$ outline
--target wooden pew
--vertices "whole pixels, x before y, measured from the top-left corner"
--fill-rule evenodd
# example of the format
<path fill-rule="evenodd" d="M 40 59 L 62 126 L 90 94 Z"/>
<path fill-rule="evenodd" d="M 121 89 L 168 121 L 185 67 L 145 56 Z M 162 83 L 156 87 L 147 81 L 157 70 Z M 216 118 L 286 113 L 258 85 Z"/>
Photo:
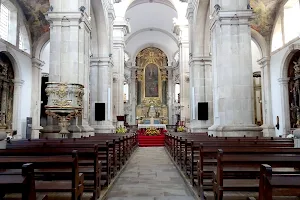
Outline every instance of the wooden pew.
<path fill-rule="evenodd" d="M 300 196 L 300 175 L 298 174 L 273 174 L 271 166 L 266 164 L 262 164 L 260 170 L 259 194 L 259 200 L 273 200 L 273 196 Z"/>
<path fill-rule="evenodd" d="M 290 156 L 280 155 L 264 154 L 256 155 L 246 154 L 232 155 L 234 154 L 227 155 L 220 149 L 218 152 L 217 169 L 214 173 L 213 178 L 213 190 L 216 200 L 220 200 L 223 199 L 223 191 L 259 191 L 259 179 L 258 179 L 260 172 L 260 165 L 264 163 L 268 163 L 279 169 L 275 172 L 279 174 L 294 173 L 299 173 L 299 171 L 293 168 L 300 168 L 300 157 L 296 155 L 288 155 Z"/>
<path fill-rule="evenodd" d="M 24 200 L 46 200 L 48 199 L 47 194 L 40 198 L 37 198 L 35 187 L 34 170 L 32 164 L 28 163 L 22 165 L 22 174 L 18 175 L 4 175 L 0 173 L 0 199 L 5 198 L 3 197 L 7 194 L 14 193 L 21 193 L 22 195 L 21 199 Z M 13 198 L 16 200 L 19 198 Z"/>
<path fill-rule="evenodd" d="M 84 186 L 83 182 L 84 182 L 83 174 L 79 173 L 78 160 L 77 151 L 72 151 L 72 156 L 50 156 L 46 157 L 38 156 L 27 157 L 23 156 L 12 156 L 0 157 L 0 168 L 8 171 L 3 172 L 1 173 L 7 175 L 16 174 L 16 171 L 10 169 L 20 169 L 21 166 L 26 163 L 32 163 L 35 170 L 34 174 L 36 179 L 35 183 L 36 191 L 39 192 L 52 192 L 56 193 L 63 192 L 70 192 L 72 196 L 71 200 L 80 200 L 82 197 Z M 62 173 L 62 170 L 66 170 L 67 171 Z M 70 173 L 66 173 L 70 170 Z"/>
<path fill-rule="evenodd" d="M 84 173 L 84 191 L 93 192 L 93 199 L 98 199 L 100 196 L 101 187 L 100 183 L 101 169 L 101 163 L 98 159 L 98 145 L 86 145 L 81 148 L 77 148 L 79 167 L 79 173 Z M 11 156 L 41 156 L 45 157 L 48 156 L 71 155 L 74 148 L 63 148 L 57 147 L 51 148 L 47 148 L 47 146 L 40 147 L 42 148 L 36 147 L 30 147 L 23 149 L 12 149 L 0 150 L 0 157 Z M 60 172 L 63 173 L 67 171 L 65 169 Z M 68 173 L 72 172 L 69 169 Z"/>

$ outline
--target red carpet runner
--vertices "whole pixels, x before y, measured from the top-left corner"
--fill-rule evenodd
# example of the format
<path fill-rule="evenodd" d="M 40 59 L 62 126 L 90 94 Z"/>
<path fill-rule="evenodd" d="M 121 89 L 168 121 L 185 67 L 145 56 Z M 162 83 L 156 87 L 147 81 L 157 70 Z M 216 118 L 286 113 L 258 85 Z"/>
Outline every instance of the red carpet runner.
<path fill-rule="evenodd" d="M 138 137 L 139 146 L 142 147 L 155 147 L 164 146 L 164 142 L 165 136 L 166 135 L 162 134 L 159 136 L 146 136 L 139 134 Z"/>

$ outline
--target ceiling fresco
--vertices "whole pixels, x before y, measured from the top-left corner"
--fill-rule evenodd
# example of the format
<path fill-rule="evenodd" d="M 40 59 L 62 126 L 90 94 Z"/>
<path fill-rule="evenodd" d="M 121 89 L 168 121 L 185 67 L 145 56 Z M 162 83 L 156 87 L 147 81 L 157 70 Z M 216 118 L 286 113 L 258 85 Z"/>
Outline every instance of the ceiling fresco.
<path fill-rule="evenodd" d="M 23 11 L 27 21 L 30 27 L 31 35 L 32 42 L 33 42 L 37 41 L 40 36 L 44 33 L 49 31 L 49 24 L 44 15 L 49 9 L 49 0 L 17 0 Z"/>
<path fill-rule="evenodd" d="M 41 35 L 49 30 L 49 24 L 45 18 L 44 14 L 49 10 L 49 0 L 16 0 L 22 8 L 31 30 L 32 41 L 35 42 Z M 252 28 L 256 30 L 264 36 L 268 37 L 271 35 L 275 18 L 276 18 L 276 12 L 284 0 L 250 0 L 250 4 L 253 9 L 255 16 L 251 23 Z"/>
<path fill-rule="evenodd" d="M 250 4 L 253 9 L 255 16 L 251 23 L 252 28 L 259 32 L 261 34 L 266 37 L 270 37 L 273 29 L 274 20 L 276 19 L 276 14 L 279 8 L 284 0 L 250 0 Z"/>

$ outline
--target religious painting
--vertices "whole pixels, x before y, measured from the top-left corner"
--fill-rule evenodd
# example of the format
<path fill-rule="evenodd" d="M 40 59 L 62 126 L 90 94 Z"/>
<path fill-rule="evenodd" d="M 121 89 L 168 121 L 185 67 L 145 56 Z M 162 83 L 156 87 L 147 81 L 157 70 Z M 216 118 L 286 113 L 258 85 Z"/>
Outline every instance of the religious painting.
<path fill-rule="evenodd" d="M 159 97 L 158 88 L 159 85 L 158 80 L 159 76 L 158 71 L 159 70 L 157 66 L 154 64 L 150 64 L 146 66 L 145 71 L 145 97 Z"/>

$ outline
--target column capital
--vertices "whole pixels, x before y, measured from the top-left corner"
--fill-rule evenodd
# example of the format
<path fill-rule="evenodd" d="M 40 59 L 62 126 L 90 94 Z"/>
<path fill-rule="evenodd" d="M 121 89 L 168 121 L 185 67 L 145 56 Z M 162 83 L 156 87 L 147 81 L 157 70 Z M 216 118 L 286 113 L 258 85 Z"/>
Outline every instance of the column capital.
<path fill-rule="evenodd" d="M 291 78 L 279 78 L 278 81 L 280 84 L 281 85 L 287 85 L 290 79 Z"/>
<path fill-rule="evenodd" d="M 13 79 L 13 83 L 19 86 L 22 86 L 24 84 L 24 80 L 18 79 Z"/>
<path fill-rule="evenodd" d="M 190 60 L 189 64 L 192 65 L 192 64 L 195 65 L 197 64 L 201 66 L 210 65 L 212 64 L 212 60 L 211 56 L 193 56 Z"/>
<path fill-rule="evenodd" d="M 41 60 L 36 58 L 32 58 L 32 66 L 38 68 L 38 69 L 42 69 L 42 68 L 45 64 L 45 62 L 41 61 Z"/>
<path fill-rule="evenodd" d="M 211 21 L 210 29 L 213 29 L 215 26 L 217 24 L 221 26 L 224 25 L 230 26 L 235 25 L 249 25 L 250 27 L 250 19 L 254 18 L 253 17 L 253 11 L 251 10 L 215 10 L 211 16 L 210 16 L 212 20 Z"/>
<path fill-rule="evenodd" d="M 186 18 L 188 19 L 190 25 L 193 21 L 194 17 L 194 11 L 195 9 L 193 4 L 191 3 L 193 2 L 189 2 L 188 5 L 186 14 Z"/>
<path fill-rule="evenodd" d="M 116 18 L 116 19 L 113 24 L 113 27 L 114 31 L 122 31 L 124 35 L 125 36 L 130 33 L 131 29 L 130 27 L 129 20 L 122 18 Z"/>
<path fill-rule="evenodd" d="M 264 57 L 257 61 L 257 62 L 261 67 L 262 68 L 266 67 L 270 62 L 270 58 L 268 57 Z"/>
<path fill-rule="evenodd" d="M 111 58 L 109 57 L 97 57 L 95 58 L 91 58 L 90 61 L 90 66 L 93 67 L 108 67 L 112 66 Z"/>

